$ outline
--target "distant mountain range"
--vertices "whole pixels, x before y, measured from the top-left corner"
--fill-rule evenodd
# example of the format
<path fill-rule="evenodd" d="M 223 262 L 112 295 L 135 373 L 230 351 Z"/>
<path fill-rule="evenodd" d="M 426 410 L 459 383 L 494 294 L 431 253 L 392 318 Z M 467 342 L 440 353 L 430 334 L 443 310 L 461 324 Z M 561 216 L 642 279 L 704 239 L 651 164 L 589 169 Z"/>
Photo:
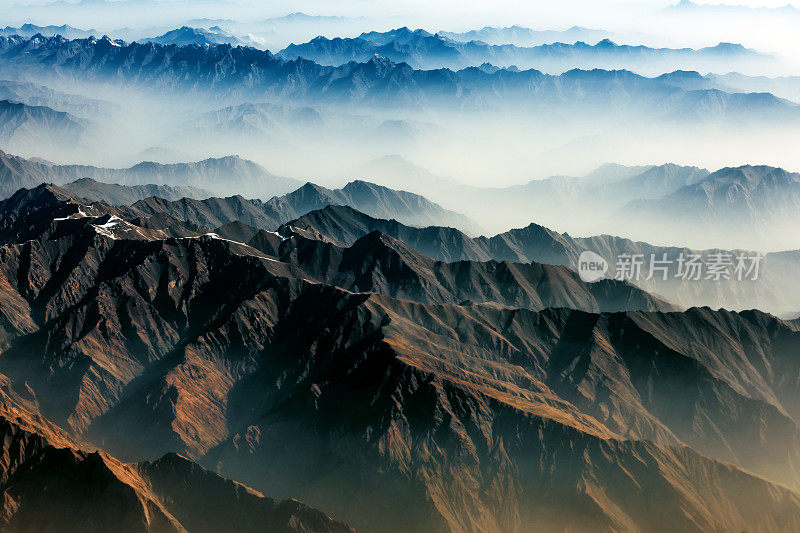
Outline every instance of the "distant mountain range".
<path fill-rule="evenodd" d="M 710 14 L 739 15 L 741 16 L 752 15 L 796 16 L 800 15 L 800 11 L 789 3 L 783 6 L 776 7 L 764 6 L 753 6 L 730 4 L 709 4 L 692 2 L 691 0 L 680 0 L 678 3 L 667 7 L 664 11 L 677 14 Z"/>
<path fill-rule="evenodd" d="M 433 174 L 400 157 L 379 158 L 353 172 L 363 179 L 392 186 L 405 182 L 408 188 L 450 208 L 454 206 L 493 232 L 527 224 L 533 219 L 539 224 L 558 228 L 575 236 L 605 233 L 627 236 L 635 240 L 669 243 L 697 248 L 739 248 L 768 251 L 800 248 L 800 242 L 796 239 L 794 214 L 800 207 L 797 191 L 799 174 L 768 166 L 749 166 L 721 169 L 713 173 L 697 167 L 671 164 L 637 167 L 606 165 L 583 177 L 556 176 L 510 187 L 494 188 L 470 187 Z M 502 222 L 490 215 L 484 216 L 486 202 L 503 206 Z M 775 227 L 789 228 L 784 232 L 774 232 Z M 565 212 L 574 212 L 576 216 L 564 217 Z"/>
<path fill-rule="evenodd" d="M 214 228 L 236 221 L 240 221 L 258 228 L 273 230 L 283 223 L 299 217 L 309 212 L 330 205 L 342 205 L 349 206 L 377 217 L 392 219 L 415 226 L 441 225 L 456 227 L 476 235 L 479 231 L 475 223 L 463 215 L 445 209 L 419 195 L 390 189 L 361 181 L 353 181 L 341 189 L 333 190 L 309 183 L 283 196 L 277 196 L 265 202 L 246 199 L 240 196 L 228 198 L 212 198 L 204 200 L 183 199 L 175 202 L 151 199 L 133 204 L 132 209 L 147 216 L 162 214 L 190 222 L 199 226 Z"/>
<path fill-rule="evenodd" d="M 65 112 L 72 116 L 87 119 L 97 118 L 114 107 L 109 102 L 66 93 L 54 90 L 47 87 L 28 82 L 4 80 L 0 80 L 0 100 L 23 104 L 33 107 L 48 107 L 56 111 Z"/>
<path fill-rule="evenodd" d="M 672 193 L 684 186 L 698 182 L 709 175 L 709 171 L 695 167 L 670 164 L 654 166 L 627 167 L 620 165 L 606 164 L 583 177 L 557 176 L 508 187 L 485 188 L 468 186 L 446 177 L 437 176 L 399 156 L 390 156 L 374 160 L 354 171 L 357 176 L 384 185 L 396 187 L 403 186 L 449 206 L 457 205 L 494 231 L 499 231 L 490 214 L 480 221 L 486 202 L 504 206 L 501 225 L 510 223 L 520 225 L 529 223 L 533 212 L 537 222 L 559 221 L 567 225 L 562 213 L 579 207 L 581 215 L 573 218 L 571 231 L 584 231 L 585 227 L 600 229 L 611 215 L 631 201 L 641 199 L 656 199 Z"/>
<path fill-rule="evenodd" d="M 135 21 L 137 8 L 134 2 L 129 0 L 122 4 L 111 2 L 102 2 L 88 8 L 95 14 L 101 7 L 112 13 L 116 10 L 133 9 L 132 16 L 112 16 L 103 20 L 109 24 L 96 29 L 86 29 L 65 25 L 42 26 L 28 23 L 17 26 L 0 27 L 0 36 L 17 35 L 28 38 L 41 34 L 48 37 L 59 35 L 72 39 L 108 36 L 114 39 L 129 41 L 186 39 L 185 44 L 203 44 L 207 37 L 209 42 L 225 42 L 236 45 L 240 44 L 265 49 L 278 50 L 293 42 L 302 42 L 319 35 L 357 34 L 371 26 L 369 20 L 361 17 L 323 16 L 298 13 L 264 19 L 240 19 L 231 13 L 231 18 L 208 18 L 204 17 L 184 19 L 185 13 L 176 16 L 168 15 L 154 25 L 152 20 L 143 25 Z M 45 14 L 33 15 L 29 19 L 53 18 L 59 7 L 69 9 L 69 3 L 61 1 L 60 5 L 53 4 Z M 157 3 L 140 3 L 139 10 L 152 12 L 162 7 Z M 73 4 L 72 8 L 89 5 L 85 3 Z M 19 11 L 23 7 L 15 5 L 15 10 Z M 39 6 L 27 6 L 34 10 Z M 115 19 L 116 23 L 108 22 Z"/>
<path fill-rule="evenodd" d="M 574 43 L 580 41 L 591 44 L 595 44 L 604 39 L 610 39 L 614 36 L 609 32 L 602 30 L 582 28 L 576 25 L 564 31 L 548 30 L 534 30 L 524 27 L 515 25 L 507 27 L 499 27 L 487 26 L 481 29 L 462 32 L 453 32 L 441 31 L 436 33 L 451 40 L 462 42 L 479 41 L 491 45 L 498 45 L 509 44 L 521 47 L 528 47 L 556 43 Z"/>
<path fill-rule="evenodd" d="M 150 38 L 138 39 L 138 42 L 146 43 L 151 42 L 164 45 L 174 45 L 178 46 L 195 45 L 205 45 L 228 44 L 235 46 L 247 46 L 252 44 L 216 26 L 207 29 L 183 27 L 170 31 L 160 36 Z"/>
<path fill-rule="evenodd" d="M 677 276 L 677 260 L 680 255 L 699 254 L 705 258 L 715 252 L 737 255 L 735 250 L 692 250 L 687 248 L 660 246 L 607 235 L 579 238 L 556 232 L 535 223 L 490 237 L 471 238 L 456 229 L 441 227 L 414 228 L 368 216 L 348 208 L 331 206 L 288 222 L 287 226 L 310 235 L 316 235 L 340 246 L 350 246 L 357 240 L 377 230 L 403 242 L 418 252 L 441 261 L 508 261 L 516 263 L 534 262 L 576 268 L 582 251 L 592 251 L 609 261 L 609 277 L 616 275 L 616 259 L 623 254 L 641 254 L 648 262 L 651 255 L 661 259 L 665 254 L 672 260 L 666 281 L 657 276 L 646 280 L 647 266 L 643 269 L 643 275 L 634 283 L 680 307 L 707 306 L 743 310 L 755 307 L 779 314 L 791 313 L 800 294 L 798 252 L 766 253 L 757 282 L 693 280 L 685 280 Z"/>
<path fill-rule="evenodd" d="M 678 121 L 684 116 L 714 120 L 725 119 L 794 121 L 799 113 L 797 107 L 768 95 L 734 95 L 715 90 L 686 91 L 661 79 L 644 77 L 625 71 L 570 71 L 558 76 L 550 76 L 535 70 L 487 72 L 473 66 L 457 72 L 447 70 L 423 71 L 376 56 L 365 63 L 351 63 L 338 67 L 325 66 L 305 60 L 284 61 L 264 51 L 227 45 L 168 47 L 151 43 L 126 44 L 108 39 L 90 39 L 71 41 L 60 38 L 35 37 L 28 40 L 0 37 L 0 66 L 9 71 L 23 70 L 30 75 L 123 83 L 147 85 L 149 89 L 201 91 L 205 94 L 223 91 L 226 98 L 258 95 L 262 99 L 268 96 L 297 103 L 313 100 L 317 105 L 337 103 L 379 108 L 390 106 L 394 109 L 435 105 L 442 109 L 456 107 L 485 108 L 488 97 L 492 107 L 554 112 L 567 106 L 573 113 L 582 108 L 609 114 L 619 120 L 623 113 L 646 114 L 650 120 L 665 119 Z"/>
<path fill-rule="evenodd" d="M 59 35 L 68 39 L 79 39 L 88 38 L 94 36 L 99 37 L 103 34 L 96 30 L 86 30 L 80 29 L 67 25 L 56 26 L 52 25 L 48 26 L 41 26 L 29 23 L 16 27 L 7 26 L 4 28 L 0 28 L 0 36 L 10 37 L 16 35 L 27 38 L 30 38 L 36 35 L 41 35 L 47 37 L 53 37 Z"/>
<path fill-rule="evenodd" d="M 396 219 L 407 224 L 424 226 L 431 225 L 453 226 L 472 234 L 481 233 L 480 227 L 465 216 L 445 209 L 419 195 L 378 186 L 362 181 L 353 181 L 341 189 L 332 190 L 309 183 L 302 186 L 297 182 L 274 176 L 258 165 L 235 156 L 192 163 L 171 164 L 141 163 L 127 169 L 109 169 L 76 165 L 57 165 L 25 159 L 0 152 L 0 195 L 7 197 L 21 187 L 32 188 L 42 183 L 58 183 L 80 197 L 112 204 L 130 204 L 153 195 L 171 202 L 150 206 L 146 209 L 160 210 L 168 214 L 183 213 L 179 217 L 200 225 L 213 228 L 241 218 L 243 212 L 255 210 L 256 218 L 243 221 L 260 227 L 277 228 L 280 224 L 327 205 L 347 205 L 378 217 Z M 199 200 L 221 192 L 229 194 L 247 193 L 248 189 L 268 201 L 248 200 L 237 194 L 238 207 L 228 215 L 218 218 L 207 211 L 211 204 L 221 199 Z M 196 212 L 196 216 L 187 218 L 189 212 Z"/>
<path fill-rule="evenodd" d="M 785 531 L 800 528 L 800 430 L 797 425 L 798 326 L 757 311 L 597 312 L 565 308 L 527 309 L 472 297 L 511 298 L 510 287 L 531 299 L 585 298 L 587 288 L 565 269 L 534 265 L 435 263 L 386 235 L 372 231 L 345 249 L 287 226 L 278 235 L 235 225 L 179 237 L 167 234 L 178 226 L 136 215 L 130 208 L 84 203 L 59 187 L 41 185 L 0 201 L 0 295 L 3 458 L 0 480 L 6 523 L 57 528 L 65 515 L 74 523 L 110 523 L 105 491 L 95 489 L 98 478 L 121 491 L 113 509 L 135 509 L 124 520 L 172 516 L 179 525 L 213 524 L 204 512 L 234 513 L 226 527 L 293 527 L 297 530 L 342 531 L 346 526 L 296 502 L 276 503 L 200 468 L 175 452 L 273 495 L 289 494 L 364 531 L 602 529 Z M 90 454 L 68 449 L 70 438 L 102 443 L 105 452 Z M 625 283 L 607 283 L 607 296 L 638 293 Z M 153 462 L 120 463 L 115 457 L 164 457 Z M 252 235 L 252 246 L 219 235 Z M 51 434 L 63 451 L 48 447 L 39 435 Z M 29 522 L 32 510 L 59 509 Z M 117 511 L 114 526 L 125 525 Z"/>
<path fill-rule="evenodd" d="M 788 172 L 777 167 L 749 166 L 722 169 L 660 198 L 635 200 L 616 213 L 620 224 L 631 224 L 640 228 L 642 235 L 650 229 L 657 233 L 659 225 L 669 224 L 674 232 L 699 230 L 709 239 L 724 244 L 732 242 L 744 243 L 753 248 L 768 241 L 770 247 L 786 248 L 797 246 L 796 236 L 800 230 L 797 214 L 800 209 L 800 174 Z M 730 233 L 735 227 L 735 239 Z M 775 228 L 782 228 L 776 235 Z"/>
<path fill-rule="evenodd" d="M 378 218 L 394 219 L 415 226 L 450 226 L 474 236 L 485 233 L 481 223 L 491 223 L 491 219 L 481 214 L 486 202 L 504 206 L 503 220 L 522 226 L 531 222 L 531 212 L 540 225 L 563 220 L 563 211 L 579 207 L 582 215 L 572 222 L 572 235 L 593 229 L 652 242 L 673 242 L 678 234 L 694 235 L 694 247 L 763 250 L 792 250 L 800 247 L 792 232 L 776 234 L 771 227 L 794 227 L 794 214 L 800 205 L 799 175 L 768 166 L 730 168 L 711 173 L 705 169 L 671 164 L 630 168 L 608 165 L 584 177 L 554 177 L 508 188 L 474 188 L 423 171 L 399 158 L 382 159 L 356 173 L 364 177 L 337 191 L 278 177 L 254 163 L 234 156 L 191 163 L 168 164 L 142 163 L 123 170 L 74 165 L 57 165 L 0 153 L 0 196 L 8 196 L 21 187 L 31 187 L 48 182 L 66 184 L 84 178 L 111 184 L 145 186 L 135 191 L 101 189 L 87 180 L 85 197 L 105 200 L 117 204 L 131 203 L 152 195 L 171 199 L 234 195 L 256 197 L 266 200 L 268 222 L 256 226 L 272 228 L 327 205 L 347 205 Z M 215 223 L 198 222 L 214 228 L 232 220 Z M 732 226 L 742 226 L 734 233 L 729 232 Z M 415 194 L 396 190 L 410 188 Z M 454 207 L 468 216 L 447 209 Z M 367 179 L 385 186 L 372 185 Z"/>
<path fill-rule="evenodd" d="M 185 198 L 196 198 L 201 199 L 211 197 L 212 193 L 206 190 L 190 186 L 156 185 L 152 184 L 127 186 L 100 182 L 90 178 L 82 178 L 72 182 L 64 184 L 63 188 L 78 197 L 91 202 L 101 202 L 112 205 L 129 205 L 144 199 L 152 197 L 162 198 L 169 201 L 175 201 Z"/>
<path fill-rule="evenodd" d="M 676 277 L 677 259 L 680 254 L 700 254 L 706 257 L 717 250 L 692 250 L 687 248 L 660 246 L 607 235 L 583 238 L 558 233 L 536 224 L 488 237 L 473 238 L 456 227 L 477 235 L 474 224 L 464 216 L 443 209 L 419 196 L 357 181 L 340 190 L 329 190 L 310 183 L 289 194 L 263 202 L 240 197 L 195 199 L 177 197 L 186 191 L 203 198 L 209 193 L 184 187 L 108 185 L 85 179 L 65 185 L 67 193 L 90 200 L 116 204 L 133 203 L 131 207 L 122 211 L 128 219 L 140 220 L 156 217 L 184 221 L 189 234 L 200 232 L 200 228 L 226 228 L 220 235 L 278 255 L 279 242 L 264 234 L 256 235 L 261 230 L 322 240 L 340 248 L 348 248 L 375 231 L 402 242 L 416 252 L 441 262 L 475 261 L 480 262 L 494 261 L 520 263 L 534 262 L 576 268 L 579 254 L 590 249 L 610 262 L 609 277 L 615 276 L 615 259 L 625 253 L 661 257 L 665 254 L 672 259 L 668 281 L 641 278 L 635 283 L 675 304 L 686 307 L 701 305 L 739 309 L 756 307 L 782 315 L 793 312 L 800 289 L 795 281 L 800 274 L 795 252 L 770 253 L 765 255 L 758 282 L 683 280 Z M 602 169 L 592 175 L 600 183 L 613 171 Z M 243 223 L 255 229 L 237 229 L 239 236 L 230 224 Z M 662 167 L 652 167 L 642 175 L 653 175 L 654 170 L 663 171 Z M 260 243 L 265 239 L 269 244 L 265 250 Z M 165 222 L 160 222 L 154 229 L 163 229 Z M 735 256 L 736 250 L 720 250 Z M 149 193 L 157 198 L 140 198 Z M 335 265 L 329 257 L 327 265 Z"/>
<path fill-rule="evenodd" d="M 89 123 L 85 120 L 61 111 L 56 111 L 46 106 L 33 106 L 7 100 L 0 100 L 0 148 L 12 151 L 27 151 L 35 146 L 37 151 L 48 152 L 63 152 L 69 145 L 74 150 L 85 141 L 89 132 Z"/>
<path fill-rule="evenodd" d="M 432 34 L 422 29 L 412 30 L 405 27 L 391 31 L 363 33 L 357 38 L 333 38 L 318 37 L 308 43 L 291 45 L 276 55 L 291 60 L 300 57 L 325 65 L 340 66 L 352 61 L 367 62 L 375 55 L 385 57 L 396 63 L 406 63 L 417 69 L 434 69 L 445 68 L 457 70 L 486 63 L 499 67 L 535 68 L 541 71 L 556 74 L 573 69 L 626 69 L 647 75 L 655 75 L 679 69 L 710 71 L 721 68 L 726 72 L 731 71 L 764 73 L 775 59 L 735 44 L 722 43 L 717 46 L 698 50 L 688 49 L 651 48 L 644 46 L 618 45 L 606 38 L 592 45 L 579 41 L 524 47 L 512 45 L 493 45 L 478 41 L 454 40 L 442 34 Z"/>
<path fill-rule="evenodd" d="M 81 165 L 56 165 L 14 156 L 0 152 L 0 196 L 8 196 L 21 187 L 32 187 L 42 183 L 52 183 L 63 184 L 85 178 L 117 184 L 137 186 L 165 186 L 178 187 L 190 197 L 207 197 L 205 189 L 217 195 L 236 194 L 246 194 L 254 197 L 269 198 L 298 188 L 302 184 L 292 179 L 275 176 L 256 163 L 234 156 L 206 160 L 194 163 L 163 164 L 151 162 L 143 162 L 126 169 L 112 169 Z"/>

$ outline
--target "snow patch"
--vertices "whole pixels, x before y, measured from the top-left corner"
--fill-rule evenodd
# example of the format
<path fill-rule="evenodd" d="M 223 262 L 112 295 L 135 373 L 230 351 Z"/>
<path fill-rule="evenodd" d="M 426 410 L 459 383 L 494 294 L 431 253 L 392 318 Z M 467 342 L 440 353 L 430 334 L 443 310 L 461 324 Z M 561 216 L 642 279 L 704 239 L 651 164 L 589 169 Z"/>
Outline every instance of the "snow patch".
<path fill-rule="evenodd" d="M 54 218 L 53 221 L 57 221 L 74 220 L 82 218 L 87 218 L 90 216 L 85 213 L 79 208 L 78 212 L 66 217 Z"/>

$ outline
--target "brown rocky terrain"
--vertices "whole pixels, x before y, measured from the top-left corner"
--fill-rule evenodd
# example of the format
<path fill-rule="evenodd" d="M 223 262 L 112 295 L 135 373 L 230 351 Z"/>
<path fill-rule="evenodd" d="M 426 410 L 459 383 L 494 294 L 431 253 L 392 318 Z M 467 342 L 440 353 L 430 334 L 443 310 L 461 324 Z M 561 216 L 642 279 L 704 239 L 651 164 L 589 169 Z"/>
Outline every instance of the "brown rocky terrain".
<path fill-rule="evenodd" d="M 155 461 L 124 463 L 101 451 L 87 451 L 53 424 L 32 413 L 12 395 L 3 391 L 0 419 L 0 492 L 3 504 L 0 510 L 0 531 L 119 531 L 123 532 L 252 531 L 318 532 L 343 533 L 354 530 L 295 500 L 275 501 L 246 486 L 223 478 L 176 454 L 168 454 Z"/>
<path fill-rule="evenodd" d="M 382 233 L 370 233 L 345 247 L 286 231 L 278 234 L 234 224 L 211 234 L 205 227 L 185 236 L 186 222 L 175 233 L 102 204 L 85 205 L 54 187 L 19 192 L 0 206 L 0 368 L 6 386 L 41 422 L 36 427 L 62 426 L 62 438 L 91 443 L 104 452 L 53 451 L 36 444 L 9 495 L 20 509 L 45 506 L 37 497 L 47 474 L 55 476 L 48 487 L 86 471 L 133 488 L 141 479 L 154 498 L 137 493 L 149 516 L 164 516 L 193 531 L 211 517 L 209 494 L 224 493 L 241 516 L 279 515 L 285 504 L 256 505 L 247 491 L 172 453 L 195 460 L 209 469 L 280 498 L 296 497 L 364 531 L 667 531 L 800 531 L 800 431 L 797 427 L 800 332 L 797 325 L 757 311 L 738 313 L 698 308 L 676 313 L 659 300 L 640 293 L 631 309 L 601 310 L 603 299 L 563 268 L 491 262 L 437 263 Z M 171 227 L 169 216 L 159 213 L 161 227 Z M 619 284 L 630 296 L 637 289 Z"/>

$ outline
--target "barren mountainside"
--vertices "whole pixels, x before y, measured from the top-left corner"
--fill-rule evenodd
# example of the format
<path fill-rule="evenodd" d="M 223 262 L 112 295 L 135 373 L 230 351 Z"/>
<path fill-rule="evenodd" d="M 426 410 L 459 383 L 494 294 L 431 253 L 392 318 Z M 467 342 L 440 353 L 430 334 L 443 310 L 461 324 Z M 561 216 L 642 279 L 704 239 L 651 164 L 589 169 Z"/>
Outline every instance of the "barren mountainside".
<path fill-rule="evenodd" d="M 344 206 L 330 206 L 310 213 L 285 224 L 285 228 L 301 229 L 309 234 L 315 234 L 343 246 L 351 245 L 356 240 L 376 230 L 402 241 L 418 252 L 441 261 L 507 261 L 517 263 L 533 262 L 576 268 L 578 258 L 583 251 L 592 251 L 609 261 L 609 277 L 616 275 L 616 259 L 622 254 L 641 254 L 647 261 L 652 255 L 659 259 L 665 254 L 673 260 L 667 281 L 657 275 L 648 281 L 645 274 L 635 284 L 680 307 L 705 306 L 743 310 L 755 307 L 781 314 L 792 313 L 796 306 L 793 301 L 800 296 L 794 283 L 800 273 L 796 252 L 766 253 L 761 263 L 758 280 L 742 283 L 736 280 L 719 282 L 687 281 L 675 276 L 679 255 L 725 253 L 734 256 L 746 252 L 733 250 L 694 250 L 687 248 L 660 246 L 609 235 L 580 238 L 556 232 L 535 223 L 490 237 L 471 238 L 455 228 L 437 227 L 415 228 L 398 223 L 374 218 Z"/>
<path fill-rule="evenodd" d="M 294 0 L 5 0 L 0 24 L 0 533 L 800 533 L 800 160 L 793 146 L 800 137 L 800 8 L 714 5 L 681 0 L 674 6 L 602 0 L 559 2 L 390 2 Z"/>
<path fill-rule="evenodd" d="M 235 506 L 251 506 L 250 494 L 172 454 L 154 463 L 135 462 L 175 452 L 278 498 L 295 497 L 360 529 L 371 531 L 446 530 L 527 531 L 533 529 L 687 531 L 720 530 L 786 531 L 800 528 L 798 399 L 794 385 L 800 372 L 795 356 L 800 338 L 796 325 L 759 312 L 736 313 L 699 308 L 684 312 L 630 311 L 597 313 L 565 308 L 524 309 L 487 292 L 485 302 L 457 301 L 486 282 L 446 284 L 460 267 L 492 280 L 487 264 L 439 264 L 381 233 L 370 233 L 343 249 L 307 235 L 275 234 L 234 224 L 218 231 L 251 239 L 251 246 L 198 227 L 195 235 L 171 236 L 143 218 L 126 220 L 126 210 L 101 204 L 85 205 L 58 188 L 42 186 L 0 203 L 0 314 L 2 321 L 0 373 L 17 388 L 25 386 L 30 407 L 77 438 L 97 444 L 126 463 L 113 463 L 145 480 L 164 512 L 189 529 L 214 490 L 240 495 Z M 56 462 L 55 473 L 110 470 L 104 455 L 53 451 L 28 464 L 16 493 L 20 502 L 34 501 L 45 469 Z M 580 284 L 565 269 L 530 266 L 531 272 L 551 272 L 537 280 L 538 293 L 555 295 L 560 282 L 573 284 L 568 294 L 578 296 Z M 252 512 L 279 513 L 285 504 L 270 504 Z M 184 515 L 187 497 L 201 510 Z"/>
<path fill-rule="evenodd" d="M 74 446 L 53 445 L 46 437 L 21 427 L 18 421 L 5 418 L 6 411 L 0 419 L 0 433 L 3 444 L 0 450 L 0 490 L 4 503 L 0 519 L 4 531 L 107 531 L 111 529 L 127 533 L 140 531 L 179 532 L 195 530 L 224 531 L 233 528 L 243 531 L 287 531 L 351 532 L 351 528 L 295 500 L 278 502 L 265 497 L 252 489 L 221 477 L 176 454 L 168 454 L 158 460 L 138 463 L 123 463 L 103 452 L 87 452 Z"/>

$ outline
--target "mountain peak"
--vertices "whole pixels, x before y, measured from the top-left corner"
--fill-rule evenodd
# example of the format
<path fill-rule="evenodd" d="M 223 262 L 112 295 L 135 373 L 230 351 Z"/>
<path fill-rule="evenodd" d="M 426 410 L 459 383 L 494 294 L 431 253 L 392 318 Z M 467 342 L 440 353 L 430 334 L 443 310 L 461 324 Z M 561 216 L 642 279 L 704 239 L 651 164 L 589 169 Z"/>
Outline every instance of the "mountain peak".
<path fill-rule="evenodd" d="M 387 69 L 396 65 L 388 58 L 377 53 L 375 53 L 372 57 L 367 64 L 371 66 L 377 67 L 381 69 Z"/>
<path fill-rule="evenodd" d="M 601 48 L 616 48 L 618 45 L 610 39 L 608 38 L 604 38 L 595 45 L 596 47 Z"/>

